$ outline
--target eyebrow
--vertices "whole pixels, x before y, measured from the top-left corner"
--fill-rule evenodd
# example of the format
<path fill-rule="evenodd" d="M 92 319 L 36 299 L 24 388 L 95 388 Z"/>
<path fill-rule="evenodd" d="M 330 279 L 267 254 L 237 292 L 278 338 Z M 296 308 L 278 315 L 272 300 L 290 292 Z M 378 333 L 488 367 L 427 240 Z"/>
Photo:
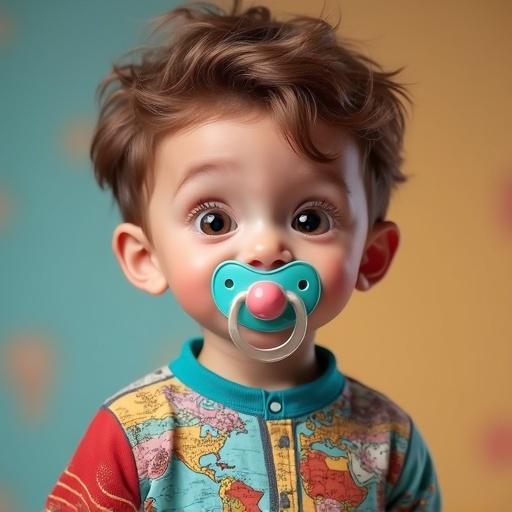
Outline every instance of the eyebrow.
<path fill-rule="evenodd" d="M 175 191 L 174 196 L 175 197 L 179 191 L 187 182 L 200 175 L 206 174 L 215 171 L 230 169 L 234 169 L 235 161 L 228 159 L 210 159 L 210 160 L 194 164 L 188 168 L 184 176 L 180 181 Z"/>
<path fill-rule="evenodd" d="M 348 186 L 342 173 L 337 171 L 336 169 L 328 168 L 330 169 L 324 168 L 326 169 L 318 169 L 312 170 L 308 169 L 306 172 L 311 176 L 315 174 L 320 173 L 326 181 L 335 186 L 348 196 L 351 192 Z"/>
<path fill-rule="evenodd" d="M 233 170 L 235 166 L 235 161 L 228 159 L 220 158 L 218 159 L 212 159 L 194 164 L 188 168 L 184 176 L 180 181 L 175 191 L 174 197 L 176 196 L 179 190 L 188 182 L 200 175 L 208 174 L 214 171 L 227 170 Z M 304 173 L 310 176 L 320 173 L 326 181 L 340 189 L 340 190 L 349 196 L 351 193 L 344 178 L 343 174 L 333 169 L 307 169 Z"/>

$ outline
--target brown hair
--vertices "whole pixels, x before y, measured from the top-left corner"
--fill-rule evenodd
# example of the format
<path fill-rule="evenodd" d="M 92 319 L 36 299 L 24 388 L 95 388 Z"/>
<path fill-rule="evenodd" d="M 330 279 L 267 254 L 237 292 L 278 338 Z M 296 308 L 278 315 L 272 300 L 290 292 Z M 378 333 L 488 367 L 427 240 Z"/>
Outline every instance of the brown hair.
<path fill-rule="evenodd" d="M 115 65 L 99 85 L 97 92 L 101 108 L 90 151 L 97 181 L 101 188 L 110 187 L 124 220 L 141 226 L 151 241 L 146 209 L 154 183 L 152 170 L 154 151 L 161 135 L 175 132 L 203 121 L 256 108 L 272 115 L 291 147 L 296 151 L 318 162 L 329 162 L 337 156 L 323 154 L 312 144 L 309 129 L 317 118 L 334 125 L 347 127 L 357 138 L 363 150 L 365 188 L 368 201 L 369 227 L 385 217 L 393 187 L 408 178 L 401 172 L 403 139 L 405 124 L 405 100 L 411 102 L 405 87 L 392 79 L 402 70 L 386 72 L 374 61 L 355 50 L 350 43 L 335 36 L 340 21 L 334 26 L 320 18 L 298 16 L 286 21 L 276 21 L 267 7 L 252 7 L 237 15 L 239 1 L 235 1 L 230 14 L 214 4 L 199 2 L 172 10 L 153 20 L 153 36 L 166 28 L 169 32 L 160 44 L 138 47 L 126 55 L 142 50 L 141 61 Z"/>

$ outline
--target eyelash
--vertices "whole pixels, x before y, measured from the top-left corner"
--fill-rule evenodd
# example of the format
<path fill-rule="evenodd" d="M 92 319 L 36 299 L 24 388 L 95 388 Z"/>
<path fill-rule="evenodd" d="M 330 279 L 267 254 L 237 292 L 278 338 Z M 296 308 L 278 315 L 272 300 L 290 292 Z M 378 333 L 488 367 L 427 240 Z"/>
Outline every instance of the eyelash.
<path fill-rule="evenodd" d="M 336 226 L 341 226 L 343 217 L 340 211 L 337 207 L 330 203 L 325 200 L 316 200 L 309 203 L 311 204 L 307 203 L 307 207 L 321 207 L 324 211 L 328 212 L 333 219 Z"/>
<path fill-rule="evenodd" d="M 305 208 L 319 207 L 330 214 L 336 226 L 340 226 L 342 223 L 342 215 L 339 209 L 325 200 L 316 200 L 305 204 Z M 201 200 L 199 204 L 192 209 L 186 218 L 186 222 L 193 222 L 198 215 L 203 211 L 207 211 L 212 209 L 216 209 L 224 211 L 228 211 L 221 205 L 213 201 L 203 201 Z"/>
<path fill-rule="evenodd" d="M 206 201 L 202 202 L 202 199 L 199 205 L 193 208 L 187 216 L 186 218 L 186 222 L 192 222 L 202 211 L 206 211 L 212 209 L 218 209 L 223 211 L 227 211 L 221 205 L 215 202 Z"/>

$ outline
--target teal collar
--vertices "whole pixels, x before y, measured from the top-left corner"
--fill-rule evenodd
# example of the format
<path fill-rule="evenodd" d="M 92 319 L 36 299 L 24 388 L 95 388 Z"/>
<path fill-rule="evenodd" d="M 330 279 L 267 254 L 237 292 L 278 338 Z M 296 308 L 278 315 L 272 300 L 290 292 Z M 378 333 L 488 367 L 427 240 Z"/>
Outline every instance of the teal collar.
<path fill-rule="evenodd" d="M 333 401 L 342 393 L 345 383 L 345 377 L 337 368 L 336 359 L 333 353 L 324 347 L 315 344 L 315 351 L 323 373 L 314 381 L 291 388 L 270 391 L 260 388 L 244 386 L 224 378 L 211 371 L 201 364 L 197 359 L 204 342 L 203 337 L 193 337 L 185 341 L 180 355 L 173 361 L 169 365 L 170 370 L 181 382 L 194 391 L 208 399 L 222 404 L 238 412 L 263 417 L 268 420 L 290 418 L 306 415 L 324 407 Z"/>

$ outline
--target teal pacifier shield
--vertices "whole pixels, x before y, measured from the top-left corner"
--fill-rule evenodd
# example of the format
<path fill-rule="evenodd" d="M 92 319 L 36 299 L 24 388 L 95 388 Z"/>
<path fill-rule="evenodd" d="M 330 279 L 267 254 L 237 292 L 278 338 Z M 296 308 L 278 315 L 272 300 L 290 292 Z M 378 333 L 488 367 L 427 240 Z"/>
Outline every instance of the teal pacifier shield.
<path fill-rule="evenodd" d="M 234 260 L 228 260 L 218 265 L 213 274 L 211 284 L 212 296 L 219 310 L 228 318 L 233 299 L 241 292 L 247 292 L 251 285 L 260 281 L 271 281 L 281 286 L 285 292 L 291 291 L 302 300 L 308 315 L 314 310 L 319 301 L 321 293 L 321 283 L 317 271 L 310 264 L 300 261 L 294 261 L 274 270 L 268 271 L 259 270 Z M 274 320 L 264 320 L 257 318 L 250 313 L 244 302 L 241 306 L 238 317 L 238 323 L 251 329 L 266 332 L 271 332 L 285 329 L 295 324 L 295 313 L 292 305 L 288 303 L 282 315 Z"/>

